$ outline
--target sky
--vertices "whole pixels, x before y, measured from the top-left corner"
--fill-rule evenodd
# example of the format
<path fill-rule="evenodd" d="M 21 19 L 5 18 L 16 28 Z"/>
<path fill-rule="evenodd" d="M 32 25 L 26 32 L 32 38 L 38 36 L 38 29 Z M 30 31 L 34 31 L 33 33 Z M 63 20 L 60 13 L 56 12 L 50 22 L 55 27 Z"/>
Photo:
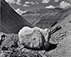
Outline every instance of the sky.
<path fill-rule="evenodd" d="M 70 6 L 70 3 L 68 2 L 71 2 L 71 0 L 4 0 L 8 3 L 9 3 L 14 10 L 21 15 L 24 11 L 32 10 L 36 9 L 45 8 L 55 8 L 57 6 L 61 7 L 59 8 L 64 8 Z"/>

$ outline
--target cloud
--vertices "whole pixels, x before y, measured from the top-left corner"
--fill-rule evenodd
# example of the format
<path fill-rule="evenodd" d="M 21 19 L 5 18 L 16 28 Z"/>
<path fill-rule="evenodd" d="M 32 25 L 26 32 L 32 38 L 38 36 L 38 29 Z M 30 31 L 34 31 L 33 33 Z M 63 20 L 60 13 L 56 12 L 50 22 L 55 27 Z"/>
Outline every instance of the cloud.
<path fill-rule="evenodd" d="M 54 0 L 54 2 L 59 2 L 59 0 Z"/>
<path fill-rule="evenodd" d="M 55 8 L 55 6 L 51 5 L 47 6 L 44 8 Z"/>
<path fill-rule="evenodd" d="M 23 11 L 18 8 L 19 9 L 14 10 L 20 15 L 25 11 Z"/>
<path fill-rule="evenodd" d="M 42 3 L 49 3 L 50 0 L 42 0 L 41 4 Z"/>
<path fill-rule="evenodd" d="M 71 4 L 67 2 L 63 1 L 59 4 L 60 9 L 61 8 L 69 8 L 67 7 L 71 6 Z"/>
<path fill-rule="evenodd" d="M 17 0 L 16 3 L 16 4 L 21 5 L 21 0 Z"/>
<path fill-rule="evenodd" d="M 11 3 L 15 3 L 17 1 L 15 0 L 4 0 L 7 2 Z"/>
<path fill-rule="evenodd" d="M 25 4 L 22 5 L 25 7 L 29 7 L 29 5 Z"/>
<path fill-rule="evenodd" d="M 28 1 L 26 1 L 25 4 L 30 4 L 30 2 Z"/>
<path fill-rule="evenodd" d="M 29 2 L 33 5 L 35 4 L 33 1 Z"/>
<path fill-rule="evenodd" d="M 40 3 L 35 1 L 35 4 L 39 4 Z"/>
<path fill-rule="evenodd" d="M 30 1 L 26 1 L 25 4 L 29 4 L 33 5 L 36 4 L 32 1 L 28 2 Z"/>
<path fill-rule="evenodd" d="M 38 2 L 28 1 L 27 1 L 22 5 L 25 7 L 29 7 L 30 5 L 39 4 Z"/>
<path fill-rule="evenodd" d="M 21 0 L 4 0 L 7 2 L 13 4 L 11 3 L 16 3 L 17 5 L 21 5 Z"/>

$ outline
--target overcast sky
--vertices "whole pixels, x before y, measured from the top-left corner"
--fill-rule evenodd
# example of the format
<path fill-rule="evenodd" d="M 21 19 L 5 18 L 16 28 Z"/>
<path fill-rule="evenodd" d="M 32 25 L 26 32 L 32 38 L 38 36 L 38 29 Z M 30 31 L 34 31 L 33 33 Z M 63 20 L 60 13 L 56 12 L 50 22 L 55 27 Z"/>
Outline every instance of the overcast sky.
<path fill-rule="evenodd" d="M 71 2 L 71 0 L 65 0 L 67 1 L 63 0 L 4 0 L 7 2 L 11 5 L 13 9 L 21 15 L 23 12 L 23 11 L 28 10 L 33 10 L 39 8 L 55 8 L 55 6 L 59 6 L 60 8 L 64 8 L 71 5 L 70 4 L 69 2 Z"/>

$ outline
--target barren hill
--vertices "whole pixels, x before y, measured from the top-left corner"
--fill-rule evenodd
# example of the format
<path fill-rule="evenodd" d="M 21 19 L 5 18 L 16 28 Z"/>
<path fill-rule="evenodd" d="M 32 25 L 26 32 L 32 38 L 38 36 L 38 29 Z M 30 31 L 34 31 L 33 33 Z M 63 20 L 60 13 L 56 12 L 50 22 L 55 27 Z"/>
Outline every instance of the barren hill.
<path fill-rule="evenodd" d="M 68 8 L 67 10 L 63 10 L 59 8 L 54 8 L 56 9 L 41 9 L 30 11 L 27 12 L 22 14 L 22 17 L 26 19 L 26 20 L 32 24 L 34 25 L 32 26 L 37 26 L 43 28 L 47 28 L 51 27 L 51 26 L 53 23 L 61 21 L 63 18 L 64 17 L 68 14 Z"/>
<path fill-rule="evenodd" d="M 63 13 L 59 12 L 62 10 L 58 9 L 39 9 L 37 10 L 29 11 L 23 14 L 22 13 L 22 17 L 23 17 L 29 22 L 35 26 L 37 26 L 43 28 L 47 27 L 54 23 L 58 17 Z M 40 25 L 41 23 L 42 25 L 43 26 Z M 31 22 L 31 20 L 32 20 L 32 21 Z M 49 20 L 49 21 L 48 22 L 48 20 Z"/>
<path fill-rule="evenodd" d="M 0 31 L 2 32 L 9 33 L 17 33 L 21 28 L 25 26 L 29 26 L 32 27 L 32 25 L 23 18 L 18 14 L 10 7 L 8 3 L 5 2 L 5 0 L 1 0 L 3 1 L 0 1 L 1 3 L 1 7 L 0 5 L 1 10 L 1 14 L 0 12 L 1 18 L 1 22 L 0 26 L 1 24 L 0 29 L 1 27 Z"/>

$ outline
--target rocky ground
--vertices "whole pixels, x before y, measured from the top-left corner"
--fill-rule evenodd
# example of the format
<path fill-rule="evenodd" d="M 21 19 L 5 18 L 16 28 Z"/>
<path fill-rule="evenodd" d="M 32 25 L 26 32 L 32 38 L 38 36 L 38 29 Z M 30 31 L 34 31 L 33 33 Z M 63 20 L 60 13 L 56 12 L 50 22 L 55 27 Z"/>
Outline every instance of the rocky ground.
<path fill-rule="evenodd" d="M 6 39 L 2 44 L 1 46 L 0 44 L 0 51 L 1 49 L 0 53 L 0 57 L 6 57 L 4 56 L 9 57 L 70 57 L 71 55 L 71 17 L 70 19 L 71 15 L 70 13 L 66 18 L 56 25 L 57 27 L 58 25 L 62 27 L 63 28 L 51 36 L 51 38 L 50 43 L 54 44 L 58 44 L 56 48 L 55 46 L 55 48 L 48 51 L 44 50 L 34 50 L 23 48 L 21 47 L 24 47 L 18 44 L 20 46 L 16 46 L 18 45 L 14 43 L 17 42 L 19 43 L 18 39 L 18 35 L 16 34 L 10 34 L 0 33 L 0 37 L 5 37 Z M 8 48 L 7 49 L 5 48 L 4 50 L 4 46 Z M 51 47 L 53 47 L 52 45 Z"/>
<path fill-rule="evenodd" d="M 11 57 L 12 56 L 13 57 L 18 56 L 18 57 L 22 56 L 23 57 L 34 57 L 32 56 L 37 57 L 70 57 L 71 55 L 71 41 L 70 37 L 71 39 L 71 34 L 67 36 L 62 40 L 61 40 L 55 49 L 49 51 L 41 50 L 42 51 L 32 50 L 24 48 L 21 50 L 20 51 L 21 47 L 20 49 L 19 47 L 14 49 L 14 52 L 12 47 L 11 49 L 11 46 L 13 43 L 14 42 L 14 39 L 8 39 L 8 41 L 7 41 L 4 43 L 3 43 L 1 47 L 6 46 L 7 46 L 9 50 L 2 50 L 0 47 L 1 52 L 0 50 L 0 57 L 5 57 L 6 55 Z M 10 34 L 9 38 L 15 38 L 13 37 L 17 38 L 15 40 L 17 39 L 18 41 L 17 36 L 16 34 L 16 36 L 12 34 L 13 35 Z M 11 40 L 12 40 L 13 40 L 12 42 Z M 16 54 L 18 55 L 15 55 Z"/>

